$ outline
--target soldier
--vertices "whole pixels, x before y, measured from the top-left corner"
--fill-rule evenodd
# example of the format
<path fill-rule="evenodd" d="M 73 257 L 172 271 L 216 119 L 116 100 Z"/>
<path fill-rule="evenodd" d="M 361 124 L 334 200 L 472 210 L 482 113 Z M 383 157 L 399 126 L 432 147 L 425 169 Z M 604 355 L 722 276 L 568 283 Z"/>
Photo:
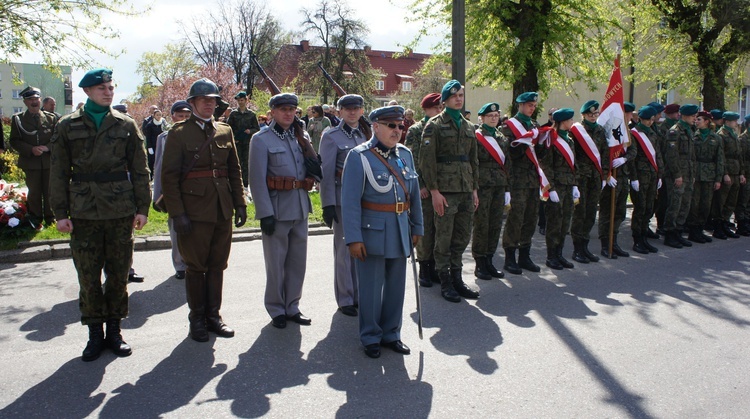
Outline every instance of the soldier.
<path fill-rule="evenodd" d="M 345 243 L 341 214 L 341 175 L 346 157 L 352 149 L 368 140 L 371 134 L 370 127 L 359 123 L 364 111 L 364 100 L 360 95 L 349 94 L 341 97 L 338 101 L 338 106 L 341 110 L 342 119 L 339 125 L 323 133 L 320 145 L 320 154 L 322 162 L 323 178 L 320 184 L 320 194 L 324 220 L 327 226 L 333 228 L 334 234 L 333 240 L 334 250 L 334 285 L 335 297 L 340 311 L 347 316 L 357 316 L 358 296 L 358 283 L 353 259 L 348 250 Z"/>
<path fill-rule="evenodd" d="M 404 108 L 400 106 L 389 106 L 376 109 L 370 113 L 369 118 L 373 124 L 373 138 L 350 152 L 345 164 L 343 174 L 342 198 L 344 233 L 350 253 L 355 259 L 359 284 L 361 309 L 359 319 L 360 340 L 368 357 L 379 358 L 381 344 L 405 356 L 411 351 L 401 340 L 401 329 L 407 260 L 423 231 L 422 215 L 419 194 L 419 186 L 412 156 L 408 148 L 399 143 L 403 129 Z"/>
<path fill-rule="evenodd" d="M 472 253 L 476 263 L 475 268 L 475 276 L 480 279 L 489 280 L 493 278 L 503 278 L 504 274 L 494 266 L 493 259 L 498 246 L 503 220 L 504 208 L 510 205 L 511 197 L 508 184 L 508 172 L 506 156 L 508 152 L 508 144 L 501 132 L 495 128 L 500 117 L 500 104 L 494 103 L 488 103 L 481 107 L 478 113 L 481 126 L 474 132 L 478 142 L 479 179 L 478 186 L 479 205 L 474 214 L 473 220 Z"/>
<path fill-rule="evenodd" d="M 479 298 L 479 293 L 469 288 L 462 279 L 462 256 L 471 238 L 472 216 L 478 205 L 478 171 L 477 148 L 473 125 L 462 117 L 461 110 L 464 103 L 464 87 L 456 80 L 451 80 L 444 85 L 441 92 L 441 100 L 446 108 L 442 112 L 427 122 L 423 133 L 419 164 L 425 184 L 430 193 L 435 213 L 435 236 L 434 257 L 441 284 L 441 296 L 451 302 L 460 302 L 460 296 L 470 299 Z"/>
<path fill-rule="evenodd" d="M 257 132 L 261 130 L 255 113 L 247 107 L 248 101 L 246 91 L 240 91 L 234 97 L 238 105 L 237 109 L 232 110 L 226 122 L 232 129 L 237 148 L 237 152 L 241 165 L 243 186 L 248 187 L 248 169 L 249 147 L 251 137 Z"/>
<path fill-rule="evenodd" d="M 713 239 L 703 234 L 703 228 L 711 212 L 712 200 L 715 191 L 719 190 L 724 170 L 725 161 L 722 140 L 711 128 L 711 114 L 705 111 L 697 113 L 696 122 L 696 131 L 693 138 L 696 160 L 696 176 L 690 210 L 686 224 L 689 231 L 688 239 L 693 242 L 704 243 Z M 714 230 L 714 237 L 726 240 L 726 235 L 723 235 L 723 229 L 719 228 Z"/>
<path fill-rule="evenodd" d="M 11 119 L 10 135 L 9 140 L 10 144 L 18 153 L 18 165 L 24 172 L 28 189 L 27 202 L 30 223 L 38 230 L 42 230 L 44 221 L 49 227 L 55 220 L 49 203 L 50 150 L 48 146 L 53 134 L 58 118 L 52 113 L 42 110 L 40 101 L 41 91 L 34 87 L 28 86 L 20 92 L 27 110 L 13 115 Z"/>
<path fill-rule="evenodd" d="M 424 234 L 416 247 L 419 264 L 419 284 L 423 287 L 431 287 L 433 282 L 440 282 L 435 266 L 435 262 L 433 253 L 435 237 L 434 214 L 431 197 L 421 175 L 418 179 L 420 187 L 420 194 L 424 227 Z M 430 93 L 425 96 L 420 103 L 425 115 L 423 119 L 417 122 L 409 128 L 406 136 L 405 145 L 411 149 L 417 173 L 422 173 L 418 163 L 423 133 L 425 125 L 429 119 L 437 115 L 442 111 L 441 96 L 437 93 Z"/>
<path fill-rule="evenodd" d="M 150 202 L 149 175 L 143 137 L 133 119 L 110 108 L 114 93 L 110 69 L 88 70 L 78 85 L 88 97 L 86 104 L 78 110 L 61 118 L 51 142 L 52 150 L 50 169 L 50 204 L 57 220 L 57 230 L 71 234 L 70 246 L 80 285 L 79 302 L 82 323 L 89 327 L 89 340 L 81 359 L 87 362 L 97 359 L 106 345 L 118 356 L 129 356 L 133 350 L 121 337 L 120 320 L 128 315 L 127 279 L 133 252 L 133 229 L 141 230 L 146 223 Z M 107 274 L 103 285 L 101 281 L 102 270 Z M 102 325 L 105 321 L 107 325 L 106 339 Z"/>
<path fill-rule="evenodd" d="M 313 208 L 308 193 L 314 185 L 313 176 L 321 177 L 320 166 L 315 158 L 304 156 L 304 150 L 310 150 L 310 137 L 294 124 L 298 98 L 295 94 L 283 93 L 272 97 L 269 102 L 273 119 L 269 127 L 255 135 L 250 146 L 249 179 L 251 192 L 255 202 L 256 218 L 260 220 L 267 281 L 264 302 L 274 327 L 285 328 L 288 320 L 303 325 L 311 325 L 311 320 L 300 312 L 299 306 L 306 268 L 308 232 L 308 217 Z"/>
<path fill-rule="evenodd" d="M 710 113 L 711 117 L 715 126 L 714 128 L 715 132 L 718 132 L 721 127 L 723 126 L 724 122 L 723 116 L 724 112 L 720 109 L 714 109 L 710 111 Z"/>
<path fill-rule="evenodd" d="M 666 170 L 663 177 L 668 199 L 668 204 L 665 214 L 663 229 L 665 233 L 664 244 L 676 248 L 689 247 L 693 244 L 681 237 L 681 232 L 690 210 L 695 176 L 695 152 L 693 144 L 694 133 L 693 128 L 698 110 L 698 105 L 687 104 L 680 107 L 681 120 L 669 130 L 664 147 L 665 152 L 663 156 Z"/>
<path fill-rule="evenodd" d="M 750 236 L 750 182 L 746 182 L 740 186 L 737 202 L 735 209 L 735 219 L 738 224 L 738 228 L 737 233 L 743 236 Z M 744 118 L 744 132 L 739 136 L 742 158 L 742 169 L 745 174 L 750 174 L 750 132 L 747 127 L 750 127 L 750 113 Z"/>
<path fill-rule="evenodd" d="M 570 131 L 575 144 L 575 157 L 576 173 L 580 195 L 579 202 L 574 208 L 571 229 L 571 234 L 574 246 L 573 259 L 580 263 L 598 262 L 599 258 L 588 249 L 591 231 L 594 225 L 601 191 L 606 184 L 606 175 L 609 171 L 609 149 L 604 128 L 596 122 L 599 115 L 599 103 L 594 100 L 589 100 L 581 107 L 582 123 L 574 123 Z"/>
<path fill-rule="evenodd" d="M 657 191 L 662 185 L 660 169 L 664 166 L 658 144 L 658 135 L 652 127 L 654 127 L 657 112 L 652 106 L 648 105 L 640 108 L 638 112 L 639 122 L 631 131 L 633 141 L 630 146 L 636 149 L 636 156 L 631 165 L 633 176 L 631 180 L 631 189 L 630 196 L 634 206 L 631 218 L 631 229 L 634 243 L 633 250 L 642 254 L 655 253 L 659 250 L 649 243 L 648 226 L 652 215 Z"/>
<path fill-rule="evenodd" d="M 56 110 L 56 101 L 53 97 L 49 96 L 48 96 L 43 99 L 42 100 L 42 109 L 47 112 L 54 114 L 58 120 L 61 116 L 61 114 L 57 113 Z"/>
<path fill-rule="evenodd" d="M 740 188 L 746 183 L 742 150 L 737 133 L 739 114 L 734 112 L 724 112 L 723 117 L 724 124 L 718 131 L 723 146 L 725 166 L 717 202 L 712 210 L 712 217 L 714 221 L 714 235 L 719 231 L 719 238 L 723 235 L 733 238 L 739 238 L 739 235 L 732 230 L 732 224 L 729 219 L 735 211 Z"/>
<path fill-rule="evenodd" d="M 658 126 L 656 131 L 659 135 L 659 140 L 656 146 L 660 151 L 663 159 L 665 152 L 666 137 L 669 131 L 679 120 L 679 110 L 680 106 L 674 103 L 666 106 L 664 110 L 665 120 L 660 124 Z M 656 235 L 663 234 L 663 230 L 662 228 L 665 214 L 668 202 L 666 188 L 660 188 L 658 192 L 658 196 L 655 210 L 655 214 L 657 222 L 657 228 Z M 659 238 L 649 234 L 649 238 Z"/>

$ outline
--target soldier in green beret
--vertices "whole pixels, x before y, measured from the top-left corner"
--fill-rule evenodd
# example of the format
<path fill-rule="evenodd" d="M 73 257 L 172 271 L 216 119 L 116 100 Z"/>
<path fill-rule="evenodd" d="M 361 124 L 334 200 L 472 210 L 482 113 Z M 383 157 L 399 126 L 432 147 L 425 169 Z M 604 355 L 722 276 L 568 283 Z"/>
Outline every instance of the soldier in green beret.
<path fill-rule="evenodd" d="M 666 106 L 664 110 L 665 118 L 663 122 L 657 126 L 656 132 L 660 136 L 656 146 L 658 147 L 663 158 L 665 151 L 666 138 L 669 131 L 680 119 L 679 110 L 680 106 L 675 103 Z M 666 210 L 668 205 L 667 192 L 666 188 L 659 188 L 655 212 L 657 223 L 657 236 L 664 233 L 662 228 Z M 649 234 L 649 238 L 658 238 Z"/>
<path fill-rule="evenodd" d="M 724 112 L 722 116 L 724 123 L 718 131 L 723 147 L 725 164 L 721 187 L 712 211 L 712 217 L 714 221 L 714 232 L 721 230 L 728 237 L 739 239 L 739 235 L 732 230 L 732 224 L 729 219 L 735 211 L 740 188 L 746 183 L 742 150 L 737 132 L 739 128 L 738 124 L 739 114 L 734 112 Z"/>
<path fill-rule="evenodd" d="M 50 177 L 50 202 L 57 221 L 57 230 L 71 234 L 70 246 L 79 281 L 81 322 L 89 327 L 89 340 L 81 358 L 85 361 L 95 361 L 106 346 L 119 356 L 129 356 L 132 348 L 121 337 L 120 320 L 128 315 L 127 281 L 133 253 L 133 229 L 141 230 L 146 223 L 151 199 L 149 184 L 150 177 L 143 138 L 133 118 L 111 109 L 114 92 L 111 69 L 97 69 L 87 72 L 79 84 L 89 99 L 83 107 L 61 118 L 51 142 L 52 146 Z M 103 285 L 101 279 L 102 269 L 107 276 Z M 107 326 L 106 340 L 102 325 L 105 321 Z"/>
<path fill-rule="evenodd" d="M 636 149 L 636 156 L 633 162 L 633 176 L 631 180 L 631 187 L 630 196 L 634 206 L 631 218 L 631 229 L 634 243 L 633 250 L 642 254 L 655 253 L 659 250 L 648 242 L 649 223 L 652 215 L 657 191 L 662 185 L 660 170 L 664 166 L 657 142 L 659 137 L 654 127 L 657 111 L 652 106 L 648 105 L 640 108 L 638 113 L 639 121 L 631 131 L 631 135 L 634 140 L 630 146 Z"/>
<path fill-rule="evenodd" d="M 750 236 L 750 182 L 746 182 L 740 186 L 737 202 L 735 209 L 735 219 L 738 224 L 738 228 L 737 233 L 743 236 Z M 747 127 L 750 127 L 750 113 L 744 118 L 744 132 L 739 136 L 742 159 L 742 170 L 746 175 L 750 174 L 750 132 Z"/>
<path fill-rule="evenodd" d="M 247 107 L 248 101 L 246 91 L 240 91 L 235 96 L 238 107 L 231 111 L 226 121 L 232 130 L 242 171 L 242 179 L 244 187 L 248 188 L 248 170 L 249 144 L 252 136 L 260 130 L 259 124 L 255 113 Z"/>
<path fill-rule="evenodd" d="M 703 227 L 711 213 L 712 199 L 715 191 L 719 190 L 725 169 L 725 155 L 721 138 L 711 128 L 711 114 L 702 110 L 696 116 L 696 131 L 694 135 L 694 144 L 696 159 L 696 176 L 690 211 L 686 224 L 689 230 L 688 240 L 698 243 L 705 243 L 712 240 L 703 234 Z M 715 228 L 713 236 L 720 239 L 726 239 L 722 228 Z"/>

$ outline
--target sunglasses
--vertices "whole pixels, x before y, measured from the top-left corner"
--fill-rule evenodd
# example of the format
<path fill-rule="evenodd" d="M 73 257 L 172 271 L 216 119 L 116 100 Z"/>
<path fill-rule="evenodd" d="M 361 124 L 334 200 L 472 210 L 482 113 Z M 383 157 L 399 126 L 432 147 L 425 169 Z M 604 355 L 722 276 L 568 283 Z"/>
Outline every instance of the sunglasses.
<path fill-rule="evenodd" d="M 397 129 L 397 128 L 402 131 L 406 129 L 405 125 L 401 124 L 389 123 L 385 123 L 382 125 L 385 125 L 391 129 Z"/>

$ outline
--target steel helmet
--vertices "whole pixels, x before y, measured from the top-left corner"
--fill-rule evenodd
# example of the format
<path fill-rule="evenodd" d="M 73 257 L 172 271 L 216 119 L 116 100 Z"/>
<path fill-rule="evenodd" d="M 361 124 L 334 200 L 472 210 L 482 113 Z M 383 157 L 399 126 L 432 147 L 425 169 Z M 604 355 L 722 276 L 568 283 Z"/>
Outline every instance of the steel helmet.
<path fill-rule="evenodd" d="M 196 81 L 191 85 L 187 99 L 189 100 L 195 97 L 202 96 L 220 98 L 219 90 L 218 86 L 212 81 L 206 78 L 203 78 Z"/>

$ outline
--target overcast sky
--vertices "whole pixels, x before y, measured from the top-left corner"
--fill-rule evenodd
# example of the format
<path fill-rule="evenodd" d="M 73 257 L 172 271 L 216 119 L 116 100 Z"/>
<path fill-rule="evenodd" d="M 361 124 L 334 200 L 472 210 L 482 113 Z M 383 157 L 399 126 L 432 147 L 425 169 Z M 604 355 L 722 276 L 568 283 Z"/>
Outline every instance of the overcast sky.
<path fill-rule="evenodd" d="M 117 84 L 115 102 L 125 99 L 134 92 L 141 79 L 135 72 L 137 61 L 145 51 L 159 52 L 165 44 L 180 40 L 184 35 L 178 21 L 190 22 L 195 16 L 205 12 L 212 5 L 217 4 L 216 0 L 155 0 L 151 11 L 134 18 L 124 18 L 120 16 L 105 19 L 106 24 L 110 24 L 121 32 L 120 39 L 108 42 L 115 49 L 126 48 L 127 52 L 116 59 L 104 56 L 94 55 L 98 66 L 113 68 L 113 78 Z M 420 29 L 416 23 L 406 23 L 404 17 L 411 13 L 405 8 L 412 0 L 400 0 L 394 5 L 391 0 L 356 1 L 348 0 L 349 5 L 354 9 L 356 17 L 364 21 L 370 29 L 368 40 L 373 49 L 392 50 L 399 50 L 398 45 L 409 43 Z M 300 11 L 305 7 L 314 9 L 318 0 L 258 0 L 268 6 L 273 5 L 272 12 L 287 30 L 298 31 L 300 23 L 303 19 Z M 87 69 L 74 69 L 72 79 L 74 86 L 74 105 L 86 99 L 85 94 L 76 86 Z M 431 53 L 430 49 L 441 37 L 434 36 L 419 45 L 414 52 Z M 27 54 L 18 61 L 24 62 L 39 62 L 33 54 Z M 145 0 L 132 0 L 136 10 L 152 2 Z M 298 43 L 302 38 L 298 36 L 291 41 Z"/>

